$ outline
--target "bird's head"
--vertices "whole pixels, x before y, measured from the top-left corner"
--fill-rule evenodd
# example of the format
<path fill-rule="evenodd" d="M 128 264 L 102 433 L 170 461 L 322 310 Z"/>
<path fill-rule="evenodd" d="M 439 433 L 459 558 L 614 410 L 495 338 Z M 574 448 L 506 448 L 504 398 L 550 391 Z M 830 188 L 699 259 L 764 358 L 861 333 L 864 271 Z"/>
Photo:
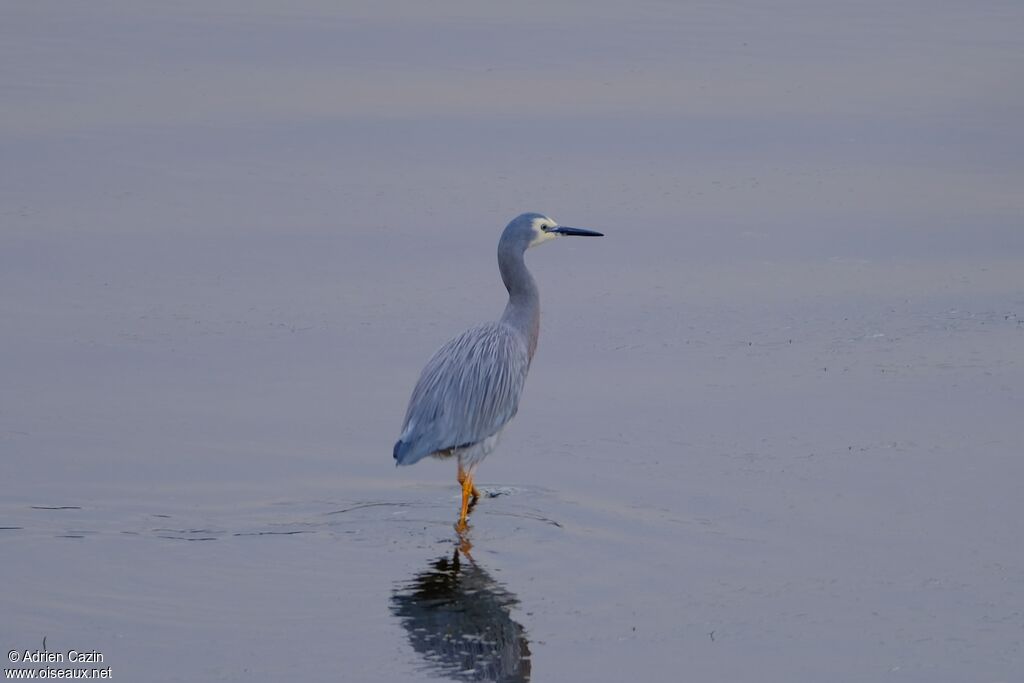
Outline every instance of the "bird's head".
<path fill-rule="evenodd" d="M 560 236 L 603 236 L 602 233 L 590 230 L 561 226 L 554 220 L 544 215 L 537 213 L 524 213 L 512 220 L 505 229 L 502 236 L 502 242 L 509 242 L 517 244 L 524 250 L 548 241 Z"/>

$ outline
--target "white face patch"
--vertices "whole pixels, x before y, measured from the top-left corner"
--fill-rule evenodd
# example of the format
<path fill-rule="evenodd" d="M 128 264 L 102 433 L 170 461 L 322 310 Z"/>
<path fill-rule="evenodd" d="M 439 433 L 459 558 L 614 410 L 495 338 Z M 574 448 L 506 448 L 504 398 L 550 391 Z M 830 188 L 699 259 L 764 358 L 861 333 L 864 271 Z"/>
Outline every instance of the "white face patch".
<path fill-rule="evenodd" d="M 528 247 L 533 247 L 544 242 L 551 240 L 557 237 L 558 233 L 547 232 L 547 229 L 557 227 L 558 224 L 552 219 L 544 217 L 533 218 L 532 226 L 533 236 Z"/>

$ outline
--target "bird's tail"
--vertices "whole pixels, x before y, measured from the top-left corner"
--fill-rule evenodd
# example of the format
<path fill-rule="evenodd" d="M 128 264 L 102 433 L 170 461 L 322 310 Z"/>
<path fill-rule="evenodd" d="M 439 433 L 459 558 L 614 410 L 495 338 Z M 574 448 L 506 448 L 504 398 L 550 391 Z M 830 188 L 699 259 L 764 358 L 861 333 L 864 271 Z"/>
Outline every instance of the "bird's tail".
<path fill-rule="evenodd" d="M 411 443 L 400 440 L 395 443 L 393 454 L 397 466 L 415 464 L 420 458 L 415 456 Z"/>

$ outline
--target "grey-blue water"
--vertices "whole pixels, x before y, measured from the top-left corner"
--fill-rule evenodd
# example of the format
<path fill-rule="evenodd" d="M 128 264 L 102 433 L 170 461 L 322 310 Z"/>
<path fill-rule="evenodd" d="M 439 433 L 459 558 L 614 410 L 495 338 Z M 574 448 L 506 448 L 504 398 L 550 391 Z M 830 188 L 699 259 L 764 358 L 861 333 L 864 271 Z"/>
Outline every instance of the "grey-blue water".
<path fill-rule="evenodd" d="M 1024 128 L 1024 9 L 1017 3 L 532 3 L 406 2 L 377 6 L 305 0 L 298 2 L 9 2 L 0 13 L 0 645 L 15 651 L 100 651 L 114 678 L 122 681 L 436 680 L 583 680 L 1016 682 L 1024 669 L 1024 459 Z M 519 414 L 476 477 L 486 494 L 472 514 L 468 554 L 458 549 L 455 464 L 432 461 L 396 470 L 390 454 L 416 375 L 436 347 L 468 326 L 498 316 L 505 301 L 493 253 L 504 223 L 528 209 L 607 234 L 602 240 L 559 240 L 527 254 L 543 298 L 542 334 Z"/>

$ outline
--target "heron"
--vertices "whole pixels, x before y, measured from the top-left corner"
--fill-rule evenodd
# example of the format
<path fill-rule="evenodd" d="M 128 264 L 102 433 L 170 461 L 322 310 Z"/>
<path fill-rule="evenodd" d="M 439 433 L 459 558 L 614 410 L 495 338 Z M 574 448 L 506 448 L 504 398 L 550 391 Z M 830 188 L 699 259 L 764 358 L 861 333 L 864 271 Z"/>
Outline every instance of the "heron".
<path fill-rule="evenodd" d="M 496 321 L 473 327 L 444 344 L 427 362 L 413 390 L 393 456 L 397 465 L 412 465 L 425 457 L 456 458 L 458 466 L 457 478 L 461 488 L 461 506 L 457 528 L 464 531 L 468 512 L 480 495 L 473 482 L 475 469 L 496 447 L 501 432 L 517 412 L 520 397 L 539 337 L 540 312 L 538 287 L 524 260 L 525 250 L 562 236 L 603 236 L 601 232 L 562 226 L 547 216 L 537 213 L 524 213 L 513 219 L 505 228 L 498 243 L 497 254 L 500 274 L 508 293 L 508 301 L 501 317 Z"/>

